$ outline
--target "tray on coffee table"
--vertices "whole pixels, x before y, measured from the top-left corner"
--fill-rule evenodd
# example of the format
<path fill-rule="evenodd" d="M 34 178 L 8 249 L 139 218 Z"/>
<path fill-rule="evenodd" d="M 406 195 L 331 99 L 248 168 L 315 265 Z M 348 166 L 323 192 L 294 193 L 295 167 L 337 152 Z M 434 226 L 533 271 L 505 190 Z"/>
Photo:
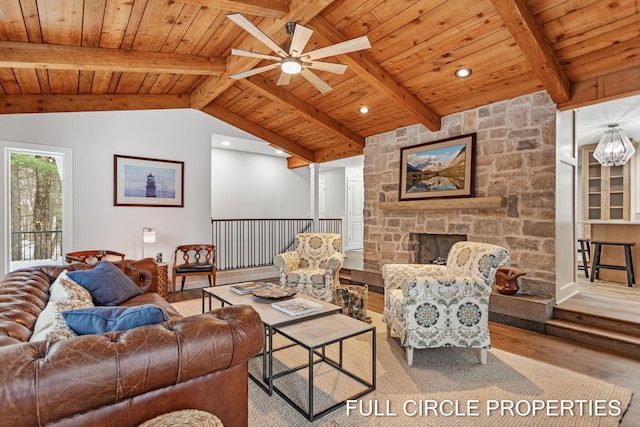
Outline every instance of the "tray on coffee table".
<path fill-rule="evenodd" d="M 260 289 L 255 289 L 252 293 L 254 296 L 267 299 L 281 299 L 291 297 L 297 293 L 297 288 L 290 288 L 275 286 L 268 286 Z"/>

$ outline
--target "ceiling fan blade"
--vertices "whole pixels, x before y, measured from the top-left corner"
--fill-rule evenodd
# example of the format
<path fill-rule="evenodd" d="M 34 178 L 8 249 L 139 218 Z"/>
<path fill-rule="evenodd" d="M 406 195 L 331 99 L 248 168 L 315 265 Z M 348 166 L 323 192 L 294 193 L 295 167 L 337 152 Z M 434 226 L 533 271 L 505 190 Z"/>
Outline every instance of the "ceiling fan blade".
<path fill-rule="evenodd" d="M 305 27 L 297 23 L 295 26 L 294 32 L 290 46 L 289 53 L 291 56 L 298 57 L 301 55 L 313 32 L 310 28 Z"/>
<path fill-rule="evenodd" d="M 342 74 L 347 70 L 347 65 L 343 64 L 325 62 L 313 61 L 311 62 L 305 62 L 304 64 L 307 68 L 330 72 L 338 74 Z"/>
<path fill-rule="evenodd" d="M 366 49 L 371 47 L 367 35 L 356 38 L 332 45 L 309 52 L 308 52 L 300 58 L 304 61 L 309 60 L 311 61 L 324 58 L 330 56 L 338 55 L 356 51 Z"/>
<path fill-rule="evenodd" d="M 291 79 L 292 75 L 284 72 L 281 72 L 280 76 L 276 84 L 277 86 L 281 86 L 288 85 Z"/>
<path fill-rule="evenodd" d="M 322 93 L 328 92 L 333 88 L 327 83 L 311 71 L 303 68 L 300 74 Z"/>
<path fill-rule="evenodd" d="M 289 56 L 283 51 L 281 47 L 260 30 L 252 23 L 239 13 L 232 14 L 226 15 L 227 17 L 261 42 L 268 47 L 274 52 L 283 57 Z"/>
<path fill-rule="evenodd" d="M 269 65 L 236 73 L 229 75 L 229 77 L 237 80 L 251 76 L 280 67 L 281 63 L 275 63 Z"/>
<path fill-rule="evenodd" d="M 232 48 L 231 53 L 233 55 L 249 57 L 254 58 L 265 59 L 275 61 L 281 61 L 282 59 L 281 57 L 277 57 L 275 56 L 269 55 L 243 50 Z"/>

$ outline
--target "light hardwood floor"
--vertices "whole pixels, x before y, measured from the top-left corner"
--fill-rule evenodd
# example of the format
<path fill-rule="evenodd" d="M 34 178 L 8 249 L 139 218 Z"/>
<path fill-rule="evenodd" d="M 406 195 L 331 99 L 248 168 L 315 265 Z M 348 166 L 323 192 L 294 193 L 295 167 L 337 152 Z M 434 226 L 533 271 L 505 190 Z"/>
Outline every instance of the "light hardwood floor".
<path fill-rule="evenodd" d="M 557 305 L 560 307 L 586 313 L 590 313 L 610 318 L 626 321 L 640 323 L 640 288 L 637 284 L 633 287 L 628 287 L 626 283 L 616 283 L 601 281 L 590 282 L 583 278 L 577 282 L 579 292 L 580 293 Z"/>
<path fill-rule="evenodd" d="M 495 323 L 490 323 L 492 347 L 564 368 L 606 381 L 633 390 L 633 395 L 631 404 L 620 425 L 622 427 L 633 427 L 640 426 L 640 361 L 634 360 L 608 352 L 598 350 L 563 339 Z M 369 292 L 369 310 L 379 313 L 383 311 L 383 294 Z M 195 289 L 176 293 L 176 301 L 200 298 L 202 294 L 201 289 Z M 615 286 L 611 292 L 618 292 Z"/>

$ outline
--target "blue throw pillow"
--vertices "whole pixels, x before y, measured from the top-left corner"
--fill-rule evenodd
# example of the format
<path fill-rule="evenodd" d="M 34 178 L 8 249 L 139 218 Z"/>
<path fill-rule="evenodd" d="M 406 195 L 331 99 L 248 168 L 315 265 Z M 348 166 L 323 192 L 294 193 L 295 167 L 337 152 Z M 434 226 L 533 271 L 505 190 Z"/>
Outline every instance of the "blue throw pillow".
<path fill-rule="evenodd" d="M 92 269 L 67 272 L 67 276 L 80 285 L 89 291 L 96 305 L 109 306 L 115 306 L 135 296 L 142 294 L 143 292 L 128 276 L 117 267 L 110 262 L 106 261 L 102 261 Z"/>
<path fill-rule="evenodd" d="M 121 307 L 97 307 L 78 309 L 62 312 L 62 316 L 67 324 L 77 335 L 96 334 L 113 331 L 129 330 L 135 327 L 154 324 L 168 320 L 168 316 L 165 311 L 161 308 L 152 304 L 146 304 L 141 306 Z"/>

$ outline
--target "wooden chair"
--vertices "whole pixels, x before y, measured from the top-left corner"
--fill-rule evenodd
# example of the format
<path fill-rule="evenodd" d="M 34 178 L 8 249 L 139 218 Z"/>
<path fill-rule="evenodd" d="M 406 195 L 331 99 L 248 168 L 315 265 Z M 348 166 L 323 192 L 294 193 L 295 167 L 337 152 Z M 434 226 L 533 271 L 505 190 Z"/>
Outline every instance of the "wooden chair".
<path fill-rule="evenodd" d="M 84 251 L 80 251 L 72 252 L 65 254 L 65 263 L 71 263 L 76 262 L 88 264 L 96 264 L 104 259 L 109 261 L 116 260 L 122 260 L 125 258 L 125 254 L 109 250 L 88 250 Z"/>
<path fill-rule="evenodd" d="M 192 244 L 190 245 L 182 245 L 177 247 L 174 253 L 173 267 L 172 272 L 172 292 L 175 297 L 176 289 L 176 276 L 182 276 L 181 291 L 183 290 L 186 277 L 191 276 L 204 275 L 208 276 L 209 286 L 215 286 L 216 264 L 216 253 L 215 246 L 210 244 Z"/>

